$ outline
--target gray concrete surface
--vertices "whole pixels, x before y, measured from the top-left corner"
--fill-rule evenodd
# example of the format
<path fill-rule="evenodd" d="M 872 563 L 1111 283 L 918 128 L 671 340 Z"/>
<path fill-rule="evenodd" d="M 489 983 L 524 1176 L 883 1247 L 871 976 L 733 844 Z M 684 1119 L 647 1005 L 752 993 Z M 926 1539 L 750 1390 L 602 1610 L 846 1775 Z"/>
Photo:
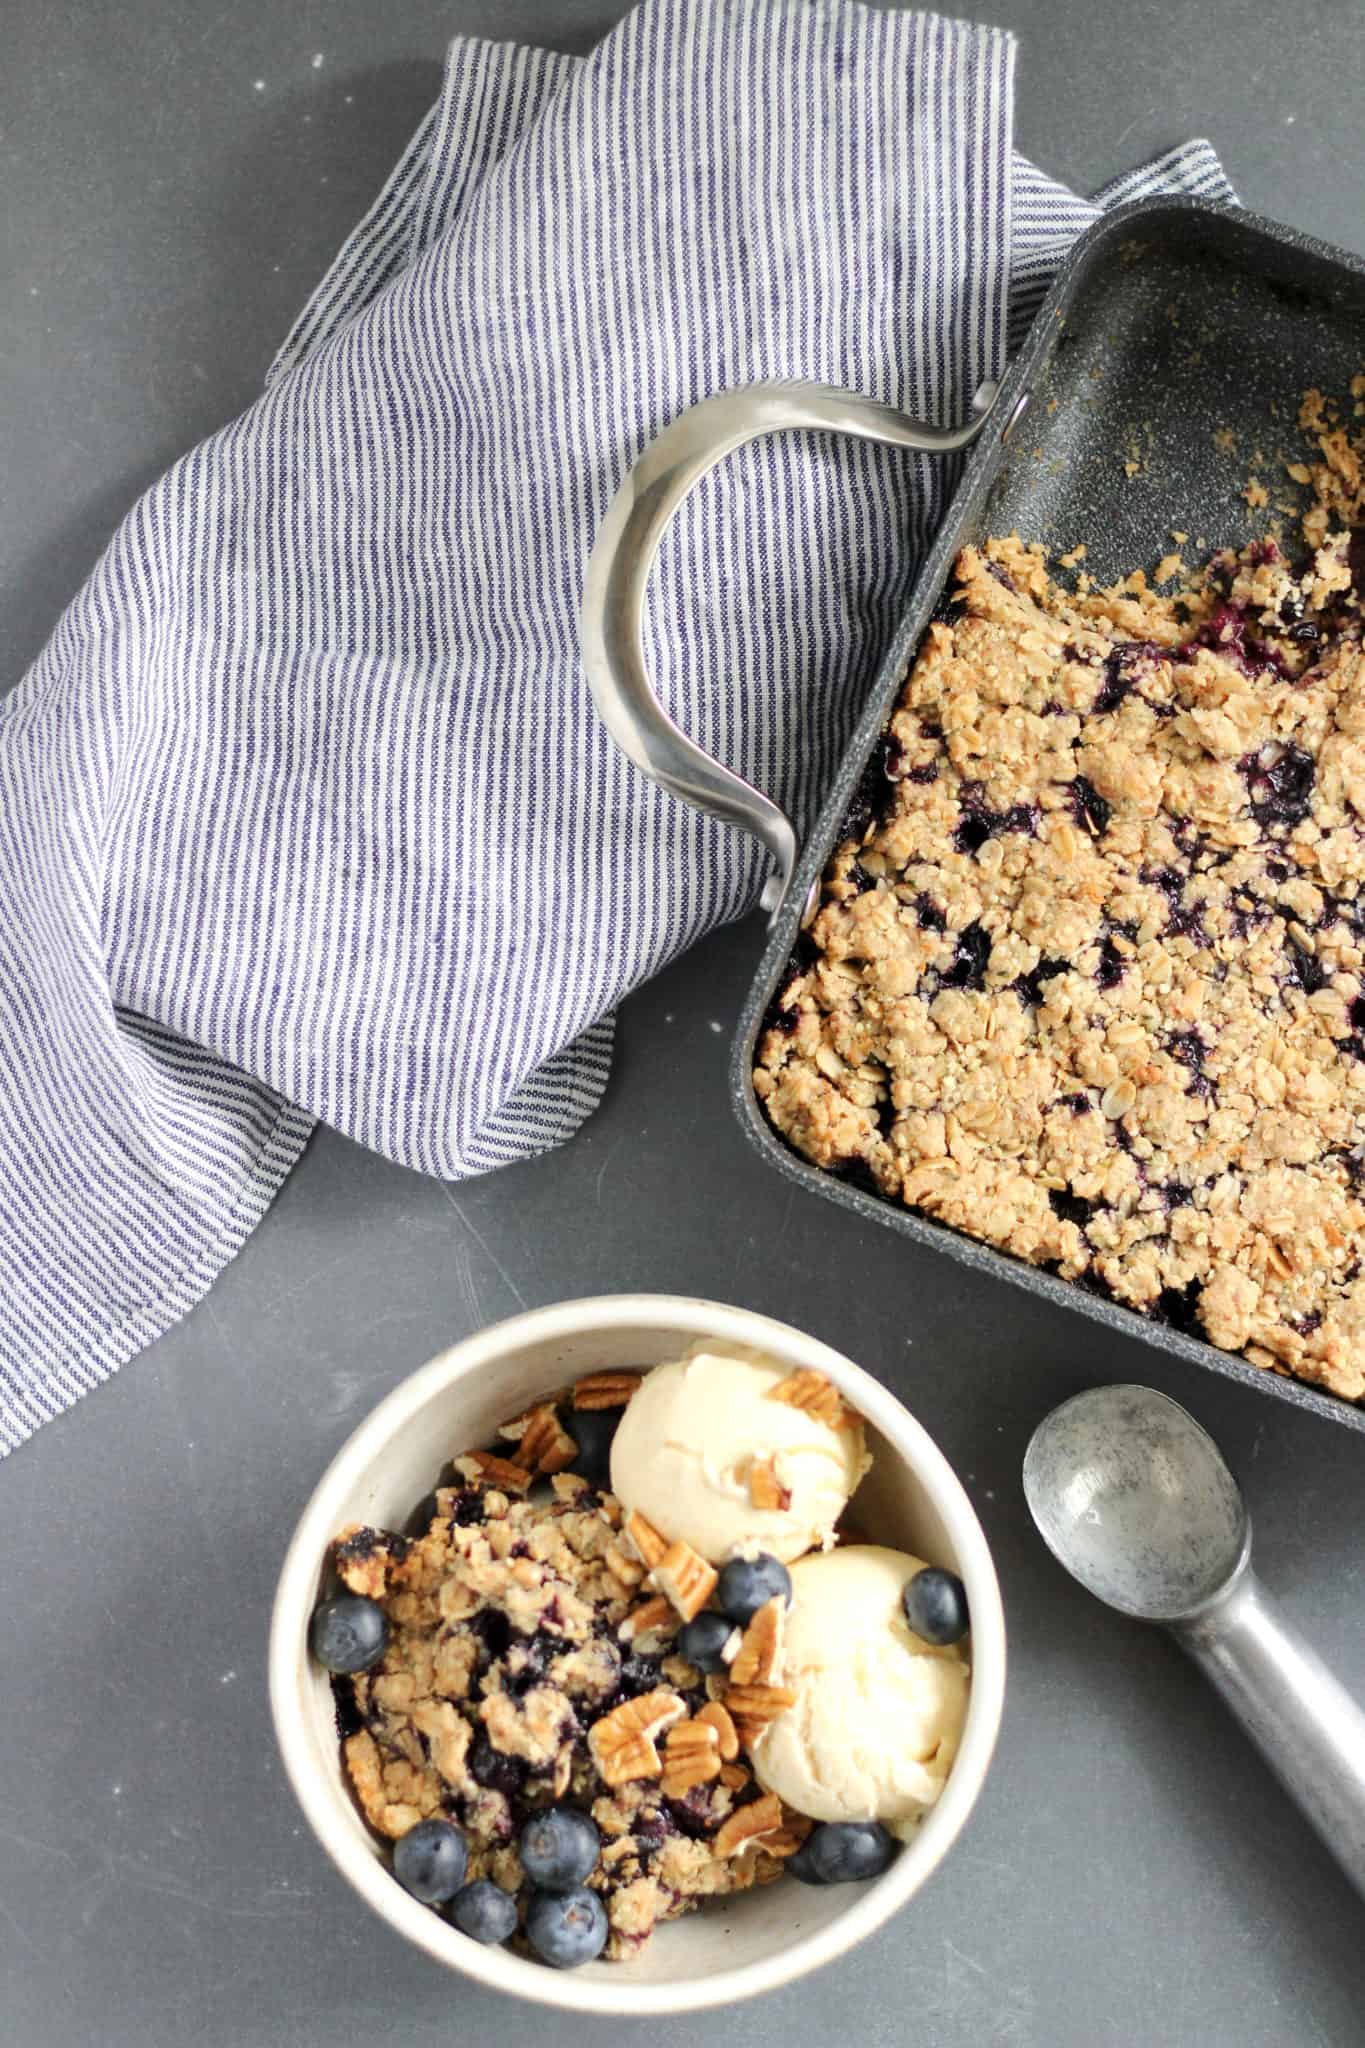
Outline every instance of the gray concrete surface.
<path fill-rule="evenodd" d="M 17 2048 L 343 2048 L 481 2040 L 586 2048 L 605 2032 L 675 2048 L 726 2038 L 768 2048 L 799 2038 L 1012 2048 L 1347 2048 L 1363 2038 L 1362 1906 L 1174 1650 L 1092 1607 L 1060 1577 L 1027 1525 L 1017 1475 L 1028 1430 L 1049 1404 L 1092 1379 L 1139 1376 L 1181 1395 L 1224 1445 L 1252 1501 L 1264 1574 L 1346 1678 L 1363 1692 L 1360 1438 L 1096 1332 L 784 1189 L 752 1156 L 724 1106 L 724 1046 L 759 940 L 744 926 L 722 935 L 626 1006 L 608 1100 L 562 1154 L 453 1190 L 420 1180 L 323 1133 L 242 1256 L 183 1326 L 0 1468 L 0 2037 Z M 789 1317 L 846 1349 L 897 1387 L 964 1472 L 996 1549 L 1012 1628 L 1012 1676 L 1002 1748 L 981 1809 L 941 1876 L 909 1912 L 840 1968 L 744 2013 L 623 2029 L 520 2010 L 450 1979 L 370 1921 L 306 1836 L 272 1754 L 262 1675 L 268 1599 L 286 1533 L 323 1464 L 368 1405 L 436 1348 L 523 1303 L 638 1286 L 711 1294 Z M 9 0 L 0 94 L 0 680 L 16 678 L 140 483 L 249 398 L 288 320 L 432 96 L 443 38 L 458 27 L 585 48 L 620 9 L 540 0 L 236 0 L 89 0 L 66 10 Z M 992 12 L 1021 30 L 1020 142 L 1082 187 L 1190 132 L 1211 134 L 1248 201 L 1330 237 L 1365 248 L 1365 35 L 1359 0 L 1306 0 L 1275 13 L 1239 0 L 1003 0 Z"/>

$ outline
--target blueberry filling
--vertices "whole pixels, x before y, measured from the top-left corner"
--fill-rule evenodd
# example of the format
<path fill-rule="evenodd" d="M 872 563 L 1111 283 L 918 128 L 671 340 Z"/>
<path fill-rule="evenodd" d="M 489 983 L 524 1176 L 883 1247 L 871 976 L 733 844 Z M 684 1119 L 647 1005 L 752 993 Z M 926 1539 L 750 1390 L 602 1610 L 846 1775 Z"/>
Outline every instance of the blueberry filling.
<path fill-rule="evenodd" d="M 974 855 L 993 837 L 1008 832 L 1035 833 L 1040 818 L 1037 806 L 1018 804 L 1004 811 L 991 810 L 984 801 L 984 785 L 978 781 L 965 781 L 960 788 L 961 815 L 953 838 L 958 852 Z"/>
<path fill-rule="evenodd" d="M 1210 1097 L 1214 1092 L 1214 1083 L 1203 1071 L 1207 1049 L 1198 1032 L 1191 1030 L 1173 1034 L 1167 1039 L 1167 1048 L 1171 1055 L 1189 1069 L 1191 1078 L 1187 1086 L 1187 1093 L 1204 1098 Z"/>
<path fill-rule="evenodd" d="M 867 1161 L 856 1154 L 845 1159 L 831 1169 L 835 1176 L 865 1193 L 884 1199 L 883 1191 Z"/>
<path fill-rule="evenodd" d="M 1170 907 L 1165 937 L 1187 937 L 1200 947 L 1207 947 L 1210 943 L 1203 921 L 1205 904 L 1202 898 L 1187 906 L 1183 901 L 1183 887 L 1178 876 L 1173 876 L 1173 871 L 1164 871 L 1165 875 L 1172 876 L 1177 886 L 1172 892 L 1165 881 L 1159 879 L 1158 884 L 1168 896 Z"/>
<path fill-rule="evenodd" d="M 965 928 L 957 937 L 954 961 L 943 977 L 942 986 L 948 988 L 980 991 L 984 989 L 985 975 L 991 952 L 992 942 L 990 935 L 978 921 Z"/>
<path fill-rule="evenodd" d="M 494 1607 L 486 1606 L 473 1617 L 470 1626 L 480 1640 L 488 1661 L 497 1661 L 506 1655 L 511 1639 L 511 1625 L 506 1614 Z"/>
<path fill-rule="evenodd" d="M 1196 946 L 1206 946 L 1210 936 L 1203 929 L 1203 896 L 1195 903 L 1175 903 L 1166 926 L 1166 938 L 1191 938 Z"/>
<path fill-rule="evenodd" d="M 1106 934 L 1101 943 L 1099 963 L 1094 977 L 1099 988 L 1106 991 L 1116 987 L 1122 979 L 1127 964 L 1123 955 L 1119 952 L 1112 935 Z"/>
<path fill-rule="evenodd" d="M 1108 825 L 1112 814 L 1112 806 L 1085 776 L 1076 776 L 1070 785 L 1072 813 L 1077 823 L 1094 837 L 1102 836 Z"/>
<path fill-rule="evenodd" d="M 510 1801 L 519 1795 L 525 1787 L 527 1772 L 525 1764 L 521 1760 L 494 1749 L 485 1731 L 477 1728 L 472 1738 L 467 1757 L 467 1768 L 471 1777 L 482 1787 L 500 1793 Z"/>
<path fill-rule="evenodd" d="M 1244 757 L 1240 764 L 1240 770 L 1249 787 L 1252 814 L 1263 829 L 1291 829 L 1308 816 L 1315 777 L 1314 761 L 1303 749 L 1291 744 L 1282 747 L 1274 746 Z"/>
<path fill-rule="evenodd" d="M 1166 1287 L 1161 1290 L 1149 1312 L 1152 1318 L 1184 1334 L 1197 1336 L 1203 1334 L 1198 1315 L 1198 1303 L 1202 1289 L 1198 1280 L 1192 1280 L 1182 1288 Z"/>
<path fill-rule="evenodd" d="M 1290 970 L 1294 980 L 1306 995 L 1313 995 L 1325 985 L 1326 972 L 1316 955 L 1299 944 L 1292 936 L 1287 936 L 1287 944 L 1290 960 Z"/>
<path fill-rule="evenodd" d="M 365 1717 L 357 1701 L 354 1678 L 344 1674 L 332 1675 L 331 1682 L 338 1734 L 342 1741 L 361 1731 L 365 1725 Z"/>
<path fill-rule="evenodd" d="M 706 1812 L 698 1809 L 695 1792 L 686 1795 L 685 1799 L 667 1801 L 667 1815 L 677 1833 L 693 1840 L 706 1839 L 712 1831 L 712 1823 Z"/>
<path fill-rule="evenodd" d="M 893 794 L 894 785 L 906 776 L 906 759 L 904 749 L 894 736 L 884 733 L 876 741 L 849 806 L 843 825 L 842 837 L 861 841 L 869 827 L 884 822 Z"/>
<path fill-rule="evenodd" d="M 1233 899 L 1231 922 L 1231 934 L 1239 940 L 1246 940 L 1252 931 L 1267 921 L 1271 912 L 1253 897 L 1239 895 Z"/>
<path fill-rule="evenodd" d="M 1281 655 L 1266 643 L 1249 637 L 1247 616 L 1242 607 L 1228 603 L 1219 604 L 1197 631 L 1182 653 L 1201 646 L 1215 652 L 1251 678 L 1268 672 L 1287 678 L 1288 671 Z"/>
<path fill-rule="evenodd" d="M 926 893 L 922 892 L 916 896 L 914 908 L 920 928 L 940 933 L 946 930 L 946 920 L 944 912 L 938 907 Z"/>
<path fill-rule="evenodd" d="M 1102 715 L 1115 711 L 1134 688 L 1133 670 L 1144 660 L 1160 660 L 1166 652 L 1153 642 L 1140 641 L 1119 645 L 1106 658 L 1104 664 L 1104 680 L 1091 707 L 1091 715 Z"/>
<path fill-rule="evenodd" d="M 623 1657 L 621 1666 L 620 1685 L 623 1696 L 634 1697 L 649 1691 L 658 1685 L 660 1678 L 660 1661 L 638 1651 Z"/>
<path fill-rule="evenodd" d="M 1068 1189 L 1052 1189 L 1048 1191 L 1049 1205 L 1060 1220 L 1073 1223 L 1083 1232 L 1094 1213 L 1105 1204 L 1079 1196 Z"/>
<path fill-rule="evenodd" d="M 512 1696 L 520 1697 L 545 1679 L 549 1659 L 559 1646 L 551 1646 L 544 1637 L 537 1636 L 520 1640 L 509 1646 L 506 1662 L 506 1681 Z"/>
<path fill-rule="evenodd" d="M 1045 956 L 1031 972 L 1020 976 L 1013 985 L 1016 992 L 1027 1008 L 1039 1008 L 1043 1002 L 1043 984 L 1048 980 L 1069 970 L 1071 962 L 1063 959 Z"/>

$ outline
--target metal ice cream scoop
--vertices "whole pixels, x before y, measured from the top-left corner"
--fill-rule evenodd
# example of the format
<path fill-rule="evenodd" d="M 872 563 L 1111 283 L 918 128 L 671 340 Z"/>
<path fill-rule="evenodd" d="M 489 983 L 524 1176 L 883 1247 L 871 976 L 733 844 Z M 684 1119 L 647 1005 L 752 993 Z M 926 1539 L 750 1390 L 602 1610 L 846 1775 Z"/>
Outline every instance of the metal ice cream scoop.
<path fill-rule="evenodd" d="M 1055 1557 L 1095 1597 L 1133 1618 L 1164 1624 L 1209 1678 L 1357 1887 L 1365 1893 L 1365 1714 L 1281 1612 L 1250 1567 L 1251 1524 L 1240 1490 L 1212 1440 L 1182 1407 L 1153 1388 L 1117 1384 L 1082 1392 L 1048 1414 L 1031 1439 L 1024 1461 L 1024 1488 L 1033 1519 Z"/>

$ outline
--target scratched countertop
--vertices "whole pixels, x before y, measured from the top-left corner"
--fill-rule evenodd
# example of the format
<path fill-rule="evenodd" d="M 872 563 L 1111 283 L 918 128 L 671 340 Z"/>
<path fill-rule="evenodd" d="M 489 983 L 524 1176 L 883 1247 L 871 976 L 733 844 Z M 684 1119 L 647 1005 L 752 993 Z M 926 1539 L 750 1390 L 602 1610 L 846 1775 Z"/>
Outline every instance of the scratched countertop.
<path fill-rule="evenodd" d="M 1027 1433 L 1051 1403 L 1092 1380 L 1139 1377 L 1181 1396 L 1215 1434 L 1247 1487 L 1264 1575 L 1345 1679 L 1365 1694 L 1361 1564 L 1362 1438 L 1120 1340 L 785 1188 L 751 1152 L 725 1105 L 727 1041 L 760 941 L 752 922 L 719 935 L 624 1006 L 614 1075 L 603 1108 L 561 1153 L 451 1190 L 319 1133 L 272 1212 L 202 1305 L 162 1341 L 0 1467 L 0 2037 L 14 2048 L 367 2048 L 507 2037 L 533 2048 L 591 2048 L 610 2027 L 511 2006 L 442 1972 L 368 1917 L 306 1833 L 272 1751 L 263 1668 L 269 1601 L 287 1533 L 321 1469 L 369 1405 L 433 1351 L 522 1305 L 618 1288 L 676 1290 L 740 1302 L 802 1324 L 884 1376 L 927 1424 L 967 1480 L 996 1551 L 1010 1623 L 1012 1664 L 1003 1742 L 979 1811 L 940 1875 L 904 1915 L 837 1968 L 745 2010 L 747 2048 L 821 2037 L 877 2048 L 1095 2048 L 1345 2048 L 1362 2040 L 1365 1971 L 1360 1902 L 1174 1648 L 1087 1603 L 1044 1555 L 1026 1519 L 1017 1476 Z M 18 679 L 129 501 L 171 458 L 248 403 L 291 317 L 435 95 L 444 38 L 460 29 L 586 49 L 622 10 L 618 0 L 234 0 L 83 0 L 79 9 L 9 0 L 0 92 L 0 687 Z M 1191 132 L 1211 135 L 1244 197 L 1259 209 L 1365 251 L 1365 21 L 1359 4 L 1311 0 L 1277 11 L 1235 0 L 1004 0 L 987 12 L 1021 31 L 1017 139 L 1038 161 L 1084 188 Z M 739 2022 L 724 2014 L 613 2030 L 661 2048 L 699 2048 Z"/>

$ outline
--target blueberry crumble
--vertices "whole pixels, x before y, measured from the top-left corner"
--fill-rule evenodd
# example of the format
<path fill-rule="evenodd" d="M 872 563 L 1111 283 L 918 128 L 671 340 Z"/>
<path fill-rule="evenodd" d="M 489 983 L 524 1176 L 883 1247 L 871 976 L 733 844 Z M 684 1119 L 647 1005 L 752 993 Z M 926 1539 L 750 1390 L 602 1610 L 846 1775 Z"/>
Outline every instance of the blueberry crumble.
<path fill-rule="evenodd" d="M 457 1457 L 403 1534 L 358 1526 L 341 1532 L 330 1555 L 337 1582 L 316 1609 L 309 1636 L 314 1658 L 331 1673 L 346 1774 L 364 1818 L 387 1844 L 394 1879 L 475 1943 L 510 1943 L 556 1969 L 637 1954 L 654 1927 L 699 1903 L 793 1875 L 819 1885 L 876 1877 L 939 1794 L 954 1755 L 970 1676 L 961 1640 L 969 1627 L 961 1581 L 904 1553 L 839 1545 L 833 1523 L 867 1466 L 861 1423 L 822 1374 L 701 1347 L 651 1374 L 596 1372 L 505 1425 L 496 1448 Z M 655 1419 L 667 1414 L 682 1429 L 692 1407 L 702 1453 L 681 1487 L 667 1469 L 675 1442 L 655 1443 Z M 848 1693 L 849 1663 L 882 1674 L 868 1698 Z M 640 1489 L 665 1524 L 680 1514 L 704 1550 L 642 1512 Z M 794 1564 L 761 1547 L 766 1531 Z"/>
<path fill-rule="evenodd" d="M 865 786 L 759 1050 L 754 1086 L 774 1127 L 806 1157 L 964 1232 L 1272 1369 L 1365 1399 L 1365 1202 L 1365 474 L 1365 376 L 1352 383 L 1353 418 L 1312 392 L 1299 419 L 1316 459 L 1287 466 L 1312 499 L 1293 549 L 1281 535 L 1221 553 L 1180 585 L 1178 556 L 1107 589 L 1053 575 L 1041 549 L 1000 537 L 960 553 L 953 592 L 922 641 L 886 736 L 898 771 Z"/>

